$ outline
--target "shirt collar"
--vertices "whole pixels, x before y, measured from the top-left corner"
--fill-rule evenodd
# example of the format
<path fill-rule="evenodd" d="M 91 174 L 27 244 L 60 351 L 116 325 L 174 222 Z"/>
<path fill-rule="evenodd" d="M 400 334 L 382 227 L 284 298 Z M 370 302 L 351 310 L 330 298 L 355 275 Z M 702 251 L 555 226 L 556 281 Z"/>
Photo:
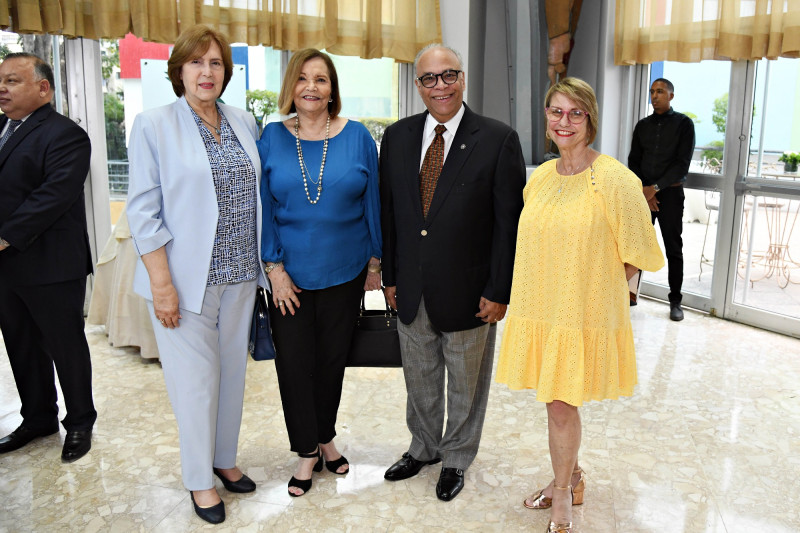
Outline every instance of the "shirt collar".
<path fill-rule="evenodd" d="M 674 110 L 673 110 L 672 106 L 671 106 L 668 111 L 662 114 L 660 114 L 653 112 L 653 116 L 657 118 L 663 117 L 667 117 L 675 114 Z"/>
<path fill-rule="evenodd" d="M 463 103 L 458 112 L 448 121 L 444 124 L 447 130 L 444 135 L 454 136 L 459 126 L 465 111 L 465 107 Z M 440 123 L 428 112 L 423 132 L 425 140 L 426 139 L 433 136 L 435 127 Z"/>

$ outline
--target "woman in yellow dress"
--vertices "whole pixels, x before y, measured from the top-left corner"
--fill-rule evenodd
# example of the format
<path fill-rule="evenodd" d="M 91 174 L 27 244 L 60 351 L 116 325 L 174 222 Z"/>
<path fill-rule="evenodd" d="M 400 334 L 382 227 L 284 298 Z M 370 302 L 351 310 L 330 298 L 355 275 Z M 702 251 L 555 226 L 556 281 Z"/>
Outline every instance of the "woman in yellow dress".
<path fill-rule="evenodd" d="M 552 509 L 548 532 L 572 532 L 572 505 L 582 503 L 585 481 L 577 460 L 581 437 L 581 422 L 578 408 L 584 401 L 610 399 L 631 395 L 637 379 L 627 280 L 639 269 L 654 271 L 665 265 L 638 178 L 621 163 L 590 148 L 598 130 L 598 108 L 594 91 L 585 81 L 567 77 L 548 90 L 545 100 L 547 135 L 558 146 L 561 157 L 537 167 L 524 190 L 524 208 L 521 212 L 510 305 L 498 363 L 497 380 L 513 389 L 537 389 L 537 400 L 547 404 L 550 455 L 555 478 L 548 486 L 527 498 L 523 504 L 530 509 Z"/>

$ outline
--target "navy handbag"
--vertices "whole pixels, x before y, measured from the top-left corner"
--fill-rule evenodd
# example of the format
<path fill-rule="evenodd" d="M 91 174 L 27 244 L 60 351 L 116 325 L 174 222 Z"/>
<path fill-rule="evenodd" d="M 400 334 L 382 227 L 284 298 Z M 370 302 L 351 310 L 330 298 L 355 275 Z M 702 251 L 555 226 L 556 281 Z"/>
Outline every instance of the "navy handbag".
<path fill-rule="evenodd" d="M 259 361 L 275 359 L 276 352 L 272 336 L 267 301 L 268 294 L 262 287 L 258 287 L 255 302 L 249 341 L 248 346 L 248 351 L 250 355 L 254 360 Z"/>

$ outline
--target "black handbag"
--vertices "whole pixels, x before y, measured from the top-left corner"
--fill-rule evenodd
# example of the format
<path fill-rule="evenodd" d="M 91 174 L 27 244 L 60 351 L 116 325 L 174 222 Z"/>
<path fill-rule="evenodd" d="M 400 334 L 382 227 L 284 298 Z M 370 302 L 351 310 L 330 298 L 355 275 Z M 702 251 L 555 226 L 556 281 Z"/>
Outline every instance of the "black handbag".
<path fill-rule="evenodd" d="M 378 367 L 393 368 L 402 367 L 399 339 L 397 329 L 397 312 L 386 305 L 385 310 L 366 310 L 362 296 L 360 312 L 353 335 L 351 346 L 346 365 L 350 367 Z"/>
<path fill-rule="evenodd" d="M 248 346 L 248 352 L 252 359 L 258 361 L 275 359 L 276 352 L 271 332 L 267 300 L 267 292 L 261 287 L 257 287 L 257 292 L 255 302 Z"/>

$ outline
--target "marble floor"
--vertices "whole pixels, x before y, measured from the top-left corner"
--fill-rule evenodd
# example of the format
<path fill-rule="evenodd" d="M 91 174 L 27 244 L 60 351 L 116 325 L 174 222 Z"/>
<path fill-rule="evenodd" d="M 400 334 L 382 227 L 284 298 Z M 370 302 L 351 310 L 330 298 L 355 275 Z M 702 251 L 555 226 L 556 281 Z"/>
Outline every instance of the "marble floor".
<path fill-rule="evenodd" d="M 384 482 L 382 472 L 406 450 L 409 439 L 404 420 L 405 391 L 400 369 L 348 369 L 339 418 L 338 446 L 351 461 L 351 472 L 342 478 L 326 471 L 315 476 L 312 491 L 302 498 L 290 498 L 285 490 L 296 460 L 288 450 L 273 362 L 249 362 L 238 465 L 259 485 L 255 494 L 229 494 L 217 483 L 229 516 L 222 525 L 212 526 L 195 517 L 180 478 L 177 432 L 158 363 L 144 363 L 135 350 L 109 347 L 101 326 L 86 329 L 93 355 L 98 418 L 91 453 L 73 464 L 61 464 L 59 456 L 64 433 L 38 440 L 23 449 L 0 456 L 0 532 L 191 531 L 210 528 L 219 531 L 365 531 L 544 531 L 549 512 L 527 510 L 520 504 L 525 496 L 550 479 L 545 410 L 532 393 L 493 385 L 481 450 L 466 476 L 466 488 L 452 503 L 439 502 L 433 493 L 439 470 L 427 466 L 418 477 L 395 483 Z M 582 409 L 584 428 L 581 461 L 587 474 L 586 504 L 575 508 L 574 517 L 580 532 L 727 532 L 800 532 L 800 341 L 689 311 L 681 324 L 668 321 L 666 304 L 644 299 L 632 311 L 638 354 L 640 383 L 633 398 L 589 404 Z M 20 421 L 16 391 L 5 354 L 0 354 L 0 435 L 13 431 Z"/>

